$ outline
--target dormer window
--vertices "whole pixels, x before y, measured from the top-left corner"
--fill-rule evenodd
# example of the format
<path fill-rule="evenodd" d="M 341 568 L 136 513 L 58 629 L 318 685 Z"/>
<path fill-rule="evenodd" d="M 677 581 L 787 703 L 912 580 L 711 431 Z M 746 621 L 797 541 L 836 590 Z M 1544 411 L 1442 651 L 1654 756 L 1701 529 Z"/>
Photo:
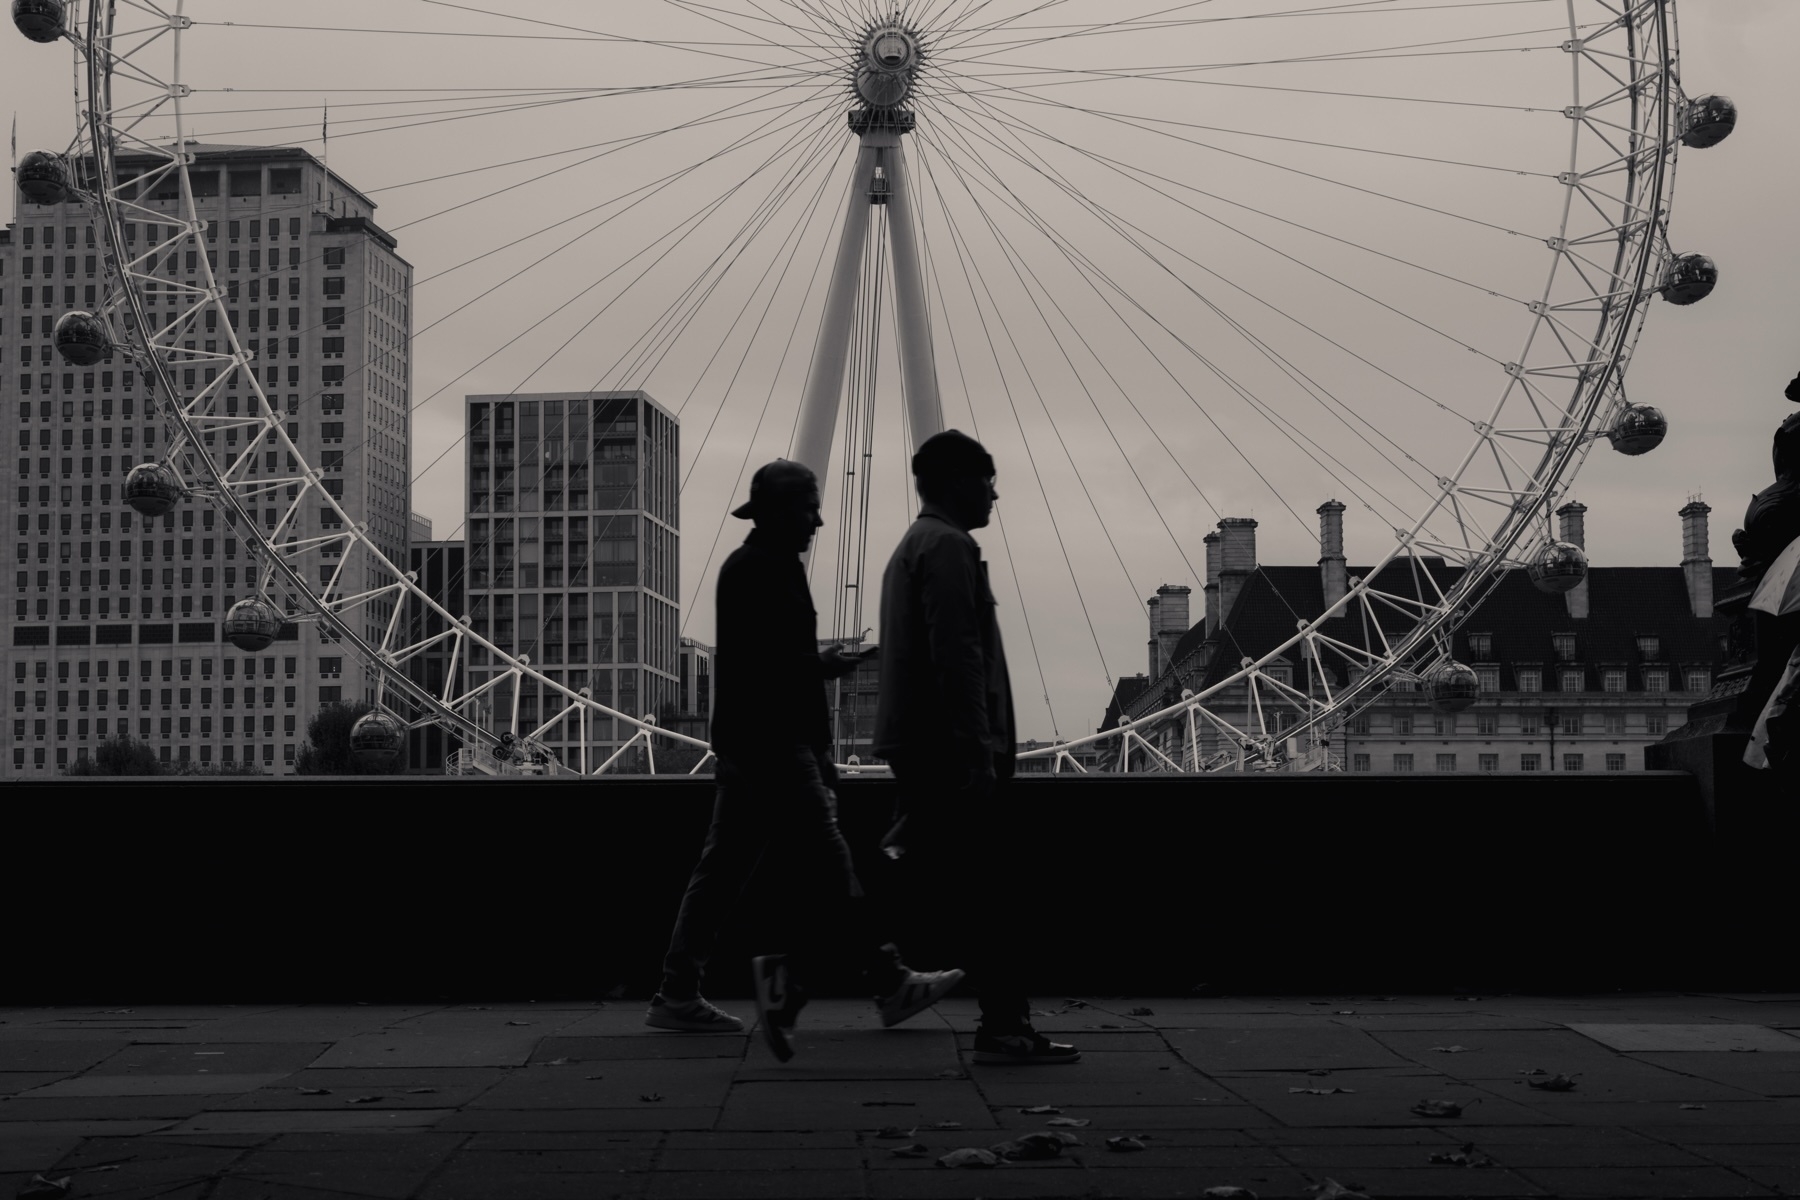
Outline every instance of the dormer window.
<path fill-rule="evenodd" d="M 1522 669 L 1517 672 L 1518 691 L 1528 693 L 1533 693 L 1542 691 L 1542 679 L 1540 671 L 1536 669 Z"/>
<path fill-rule="evenodd" d="M 1557 633 L 1552 636 L 1553 648 L 1557 658 L 1564 661 L 1573 660 L 1576 656 L 1576 636 L 1572 633 Z"/>
<path fill-rule="evenodd" d="M 1654 661 L 1660 657 L 1660 638 L 1653 635 L 1640 635 L 1637 639 L 1637 645 L 1640 656 L 1646 661 Z"/>
<path fill-rule="evenodd" d="M 1479 662 L 1492 660 L 1493 648 L 1493 635 L 1489 633 L 1470 633 L 1468 637 L 1468 651 L 1472 660 Z"/>

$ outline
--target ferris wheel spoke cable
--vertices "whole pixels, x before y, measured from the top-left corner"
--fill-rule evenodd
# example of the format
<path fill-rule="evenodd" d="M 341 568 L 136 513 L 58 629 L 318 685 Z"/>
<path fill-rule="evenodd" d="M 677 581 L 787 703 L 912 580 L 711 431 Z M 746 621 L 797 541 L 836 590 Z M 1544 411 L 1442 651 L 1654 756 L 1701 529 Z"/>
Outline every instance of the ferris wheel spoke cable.
<path fill-rule="evenodd" d="M 1019 414 L 1006 371 L 1002 365 L 992 328 L 975 287 L 976 280 L 982 281 L 982 291 L 988 295 L 989 307 L 994 307 L 993 297 L 977 265 L 971 262 L 972 254 L 951 210 L 946 205 L 941 211 L 977 316 L 1009 410 L 1019 433 L 1035 485 L 1050 521 L 1051 529 L 1080 606 L 1108 688 L 1112 687 L 1112 677 L 1079 579 L 1075 571 L 1038 467 L 1035 454 Z M 996 308 L 995 320 L 1004 324 L 1003 318 Z M 954 164 L 945 162 L 954 172 Z"/>
<path fill-rule="evenodd" d="M 687 12 L 753 38 L 757 43 L 781 49 L 790 49 L 797 44 L 809 49 L 830 51 L 835 55 L 842 55 L 841 45 L 833 45 L 813 40 L 813 32 L 788 22 L 773 22 L 792 36 L 789 40 L 779 41 L 744 27 L 716 14 L 725 10 L 693 0 L 661 0 L 661 2 L 682 11 Z M 758 20 L 741 13 L 733 13 L 739 19 Z"/>

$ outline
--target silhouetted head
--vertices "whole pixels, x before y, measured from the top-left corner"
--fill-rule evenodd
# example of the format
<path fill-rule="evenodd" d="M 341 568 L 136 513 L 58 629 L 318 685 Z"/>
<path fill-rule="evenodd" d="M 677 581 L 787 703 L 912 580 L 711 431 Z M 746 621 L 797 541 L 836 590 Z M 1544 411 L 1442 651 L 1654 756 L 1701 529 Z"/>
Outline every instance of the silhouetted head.
<path fill-rule="evenodd" d="M 921 444 L 912 461 L 912 468 L 920 497 L 965 530 L 986 527 L 999 494 L 994 488 L 996 469 L 993 458 L 978 441 L 953 429 L 935 435 Z"/>
<path fill-rule="evenodd" d="M 749 499 L 731 512 L 734 517 L 753 520 L 757 529 L 799 552 L 806 549 L 817 529 L 823 526 L 820 493 L 815 473 L 803 464 L 787 460 L 777 460 L 760 467 L 751 480 Z"/>

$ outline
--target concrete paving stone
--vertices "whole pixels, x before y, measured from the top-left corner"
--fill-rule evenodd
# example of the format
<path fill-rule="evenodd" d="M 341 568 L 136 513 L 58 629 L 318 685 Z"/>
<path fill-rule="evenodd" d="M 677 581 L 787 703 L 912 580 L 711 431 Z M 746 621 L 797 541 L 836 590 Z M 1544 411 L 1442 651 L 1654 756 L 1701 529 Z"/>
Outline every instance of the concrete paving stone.
<path fill-rule="evenodd" d="M 449 1169 L 465 1173 L 487 1173 L 502 1176 L 553 1174 L 573 1174 L 590 1175 L 648 1171 L 657 1155 L 655 1147 L 626 1145 L 603 1149 L 577 1149 L 489 1151 L 471 1155 L 460 1151 L 449 1163 Z"/>
<path fill-rule="evenodd" d="M 519 1009 L 495 1007 L 484 1011 L 444 1010 L 404 1018 L 385 1027 L 385 1032 L 430 1036 L 471 1036 L 479 1038 L 491 1032 L 506 1034 L 533 1032 L 539 1038 L 553 1035 L 584 1018 L 587 1012 L 555 1009 Z"/>
<path fill-rule="evenodd" d="M 864 1151 L 856 1148 L 738 1147 L 663 1149 L 657 1160 L 657 1170 L 688 1171 L 754 1171 L 787 1170 L 802 1172 L 831 1170 L 846 1171 L 862 1170 L 864 1163 Z M 873 1152 L 871 1158 L 887 1158 L 885 1151 Z"/>
<path fill-rule="evenodd" d="M 460 1149 L 465 1152 L 536 1150 L 572 1150 L 657 1149 L 669 1137 L 678 1136 L 655 1130 L 633 1131 L 561 1131 L 521 1130 L 449 1135 L 462 1139 Z"/>
<path fill-rule="evenodd" d="M 1313 1181 L 1297 1171 L 1279 1168 L 1238 1171 L 1228 1169 L 1187 1171 L 1182 1169 L 1132 1169 L 1109 1164 L 1105 1166 L 1091 1166 L 1086 1173 L 1089 1195 L 1108 1200 L 1163 1200 L 1198 1197 L 1205 1188 L 1220 1186 L 1238 1186 L 1252 1190 L 1265 1200 L 1298 1200 L 1316 1195 L 1307 1189 Z"/>
<path fill-rule="evenodd" d="M 1632 1054 L 1631 1059 L 1681 1074 L 1694 1076 L 1771 1097 L 1800 1097 L 1800 1059 L 1786 1054 L 1702 1052 L 1652 1052 Z M 0 1075 L 0 1087 L 4 1087 L 4 1077 Z"/>
<path fill-rule="evenodd" d="M 365 1129 L 431 1128 L 454 1113 L 449 1109 L 405 1109 L 383 1110 L 361 1107 L 348 1111 L 214 1111 L 197 1114 L 170 1131 L 176 1134 L 188 1132 L 273 1133 Z"/>
<path fill-rule="evenodd" d="M 788 1063 L 779 1063 L 759 1047 L 748 1055 L 736 1075 L 740 1081 L 756 1080 L 825 1079 L 903 1079 L 926 1080 L 942 1077 L 945 1072 L 964 1070 L 952 1035 L 944 1026 L 882 1030 L 818 1030 L 802 1027 L 794 1039 L 796 1057 Z"/>
<path fill-rule="evenodd" d="M 1577 1087 L 1569 1092 L 1554 1092 L 1530 1087 L 1527 1078 L 1471 1080 L 1478 1085 L 1503 1096 L 1552 1111 L 1559 1111 L 1561 1106 L 1597 1102 L 1703 1103 L 1752 1101 L 1764 1098 L 1760 1093 L 1643 1064 L 1617 1062 L 1596 1064 L 1594 1069 L 1572 1071 Z"/>
<path fill-rule="evenodd" d="M 1156 1054 L 1137 1052 L 1091 1051 L 1084 1048 L 1079 1063 L 1050 1068 L 1040 1065 L 970 1064 L 970 1071 L 982 1079 L 997 1080 L 1041 1080 L 1049 1087 L 1073 1081 L 1120 1083 L 1171 1076 L 1204 1082 L 1209 1077 L 1169 1050 Z"/>
<path fill-rule="evenodd" d="M 1786 1197 L 1800 1196 L 1800 1168 L 1790 1167 L 1751 1165 L 1733 1168 L 1753 1181 L 1773 1190 L 1776 1194 Z"/>
<path fill-rule="evenodd" d="M 1759 1101 L 1711 1102 L 1701 1109 L 1688 1109 L 1671 1102 L 1641 1103 L 1610 1101 L 1598 1101 L 1577 1105 L 1563 1105 L 1555 1108 L 1553 1114 L 1561 1124 L 1626 1127 L 1661 1137 L 1663 1129 L 1681 1131 L 1698 1126 L 1755 1124 L 1782 1120 L 1788 1115 L 1780 1106 L 1791 1101 L 1767 1100 Z M 1548 1114 L 1552 1111 L 1545 1107 L 1538 1109 Z M 1681 1140 L 1679 1133 L 1670 1140 Z"/>
<path fill-rule="evenodd" d="M 1560 1023 L 1544 1018 L 1510 1014 L 1465 1013 L 1402 1015 L 1360 1011 L 1351 1016 L 1333 1016 L 1332 1023 L 1372 1033 L 1391 1032 L 1445 1032 L 1461 1034 L 1479 1031 L 1520 1031 L 1553 1030 L 1562 1028 Z"/>
<path fill-rule="evenodd" d="M 79 1139 L 47 1137 L 15 1138 L 10 1136 L 0 1140 L 0 1173 L 47 1171 L 79 1145 Z"/>
<path fill-rule="evenodd" d="M 1765 1116 L 1757 1121 L 1746 1118 L 1716 1120 L 1711 1122 L 1688 1122 L 1685 1127 L 1678 1128 L 1664 1122 L 1653 1122 L 1647 1125 L 1640 1121 L 1629 1122 L 1634 1133 L 1641 1130 L 1643 1136 L 1670 1141 L 1690 1147 L 1742 1145 L 1758 1145 L 1795 1142 L 1799 1124 Z M 1697 1116 L 1702 1114 L 1684 1113 L 1683 1116 Z"/>
<path fill-rule="evenodd" d="M 72 1072 L 62 1071 L 47 1071 L 45 1072 L 0 1072 L 0 1097 L 16 1095 L 71 1077 Z"/>
<path fill-rule="evenodd" d="M 527 1061 L 542 1035 L 530 1028 L 501 1027 L 480 1033 L 432 1035 L 393 1031 L 365 1034 L 341 1040 L 306 1065 L 322 1068 L 355 1067 L 366 1068 L 480 1066 L 521 1066 Z"/>
<path fill-rule="evenodd" d="M 0 1102 L 0 1133 L 4 1133 L 15 1122 L 32 1122 L 86 1120 L 178 1120 L 227 1102 L 231 1097 L 206 1094 L 119 1096 L 35 1098 L 31 1097 L 12 1097 Z"/>
<path fill-rule="evenodd" d="M 0 1072 L 80 1072 L 104 1061 L 130 1045 L 127 1039 L 105 1038 L 70 1040 L 43 1035 L 42 1039 L 34 1032 L 31 1040 L 0 1040 Z"/>
<path fill-rule="evenodd" d="M 1439 1165 L 1423 1165 L 1412 1169 L 1357 1168 L 1340 1171 L 1334 1168 L 1312 1170 L 1320 1182 L 1328 1176 L 1369 1196 L 1390 1197 L 1428 1197 L 1446 1200 L 1463 1197 L 1532 1197 L 1546 1195 L 1543 1188 L 1520 1174 L 1500 1168 L 1473 1169 Z"/>
<path fill-rule="evenodd" d="M 397 1163 L 385 1155 L 333 1156 L 259 1153 L 232 1167 L 231 1177 L 302 1187 L 310 1187 L 399 1200 L 403 1200 L 421 1187 L 441 1163 L 410 1165 Z"/>
<path fill-rule="evenodd" d="M 169 1130 L 180 1122 L 172 1120 L 38 1120 L 6 1123 L 0 1131 L 5 1133 L 7 1140 L 38 1138 L 65 1138 L 134 1137 Z"/>
<path fill-rule="evenodd" d="M 1278 1094 L 1261 1082 L 1252 1090 L 1241 1079 L 1232 1079 L 1230 1085 L 1256 1107 L 1282 1123 L 1295 1126 L 1412 1126 L 1442 1123 L 1457 1126 L 1560 1124 L 1558 1118 L 1458 1081 L 1442 1080 L 1388 1079 L 1341 1085 L 1358 1088 L 1354 1093 L 1321 1096 L 1285 1093 L 1288 1086 L 1303 1086 L 1280 1081 Z M 1412 1105 L 1427 1099 L 1469 1101 L 1460 1118 L 1427 1118 L 1411 1114 Z"/>
<path fill-rule="evenodd" d="M 664 1034 L 592 1036 L 548 1036 L 543 1038 L 530 1056 L 529 1063 L 535 1064 L 562 1058 L 575 1062 L 611 1061 L 616 1059 L 637 1060 L 676 1058 L 743 1058 L 750 1036 L 746 1034 Z"/>
<path fill-rule="evenodd" d="M 1024 1107 L 1042 1103 L 1052 1103 L 1071 1110 L 1088 1106 L 1140 1106 L 1163 1105 L 1187 1107 L 1199 1103 L 1198 1097 L 1210 1094 L 1216 1100 L 1230 1100 L 1231 1096 L 1201 1080 L 1173 1075 L 1155 1076 L 1126 1083 L 1076 1082 L 1047 1086 L 1041 1082 L 1011 1079 L 998 1082 L 984 1074 L 977 1076 L 983 1095 L 990 1104 L 1008 1107 Z"/>
<path fill-rule="evenodd" d="M 553 1033 L 559 1037 L 641 1036 L 665 1040 L 691 1040 L 688 1035 L 653 1029 L 644 1024 L 648 1003 L 626 1005 L 621 1003 L 602 1010 L 588 1013 L 573 1022 L 561 1026 Z M 755 1006 L 749 1001 L 720 1001 L 720 1007 L 743 1020 L 748 1027 L 755 1019 Z M 808 1021 L 819 1020 L 815 1014 L 820 1005 L 816 1003 L 807 1008 Z M 697 1035 L 704 1037 L 727 1035 Z"/>
<path fill-rule="evenodd" d="M 1181 1146 L 1164 1144 L 1151 1134 L 1143 1152 L 1115 1153 L 1106 1148 L 1104 1137 L 1083 1138 L 1083 1145 L 1064 1153 L 1091 1168 L 1169 1170 L 1204 1172 L 1263 1170 L 1278 1170 L 1289 1165 L 1272 1148 L 1240 1146 Z"/>
<path fill-rule="evenodd" d="M 1535 1030 L 1507 1030 L 1455 1031 L 1455 1036 L 1443 1037 L 1436 1031 L 1370 1030 L 1371 1036 L 1406 1059 L 1423 1066 L 1469 1078 L 1511 1079 L 1519 1077 L 1519 1072 L 1540 1067 L 1553 1071 L 1574 1071 L 1624 1061 L 1616 1051 L 1568 1029 L 1543 1029 Z M 1459 1053 L 1446 1053 L 1433 1047 L 1463 1046 Z"/>
<path fill-rule="evenodd" d="M 250 1043 L 160 1044 L 140 1043 L 128 1046 L 87 1071 L 87 1077 L 131 1075 L 190 1075 L 213 1074 L 230 1075 L 285 1074 L 305 1068 L 329 1048 L 326 1043 Z"/>
<path fill-rule="evenodd" d="M 864 1082 L 823 1080 L 798 1082 L 745 1082 L 732 1087 L 720 1116 L 719 1129 L 869 1129 L 887 1125 L 929 1125 L 943 1121 L 959 1121 L 968 1130 L 992 1130 L 998 1127 L 974 1086 L 967 1081 L 944 1080 L 927 1082 L 886 1080 Z M 886 1102 L 876 1107 L 865 1102 Z"/>
<path fill-rule="evenodd" d="M 867 1191 L 840 1192 L 834 1199 L 867 1195 L 872 1200 L 1043 1200 L 1054 1197 L 1090 1197 L 1096 1195 L 1093 1172 L 1080 1170 L 1060 1171 L 1025 1170 L 1013 1165 L 993 1169 L 944 1170 L 928 1162 L 916 1170 L 871 1171 L 865 1176 Z M 1197 1196 L 1199 1189 L 1190 1185 L 1189 1196 Z M 1131 1176 L 1142 1172 L 1124 1172 Z"/>
<path fill-rule="evenodd" d="M 716 1107 L 724 1103 L 733 1079 L 733 1063 L 726 1059 L 690 1060 L 612 1061 L 598 1067 L 594 1064 L 546 1065 L 512 1072 L 465 1107 L 472 1109 L 627 1108 L 646 1106 L 643 1095 L 660 1095 L 662 1100 L 648 1103 L 678 1107 Z"/>
<path fill-rule="evenodd" d="M 1338 1026 L 1322 1026 L 1310 1029 L 1276 1029 L 1170 1030 L 1164 1035 L 1182 1057 L 1205 1073 L 1408 1066 L 1408 1061 L 1362 1031 Z"/>
<path fill-rule="evenodd" d="M 1726 1052 L 1752 1050 L 1763 1053 L 1800 1053 L 1800 1037 L 1758 1024 L 1657 1024 L 1638 1021 L 1627 1024 L 1603 1023 L 1570 1023 L 1569 1028 L 1613 1049 L 1628 1052 Z"/>
<path fill-rule="evenodd" d="M 1247 1131 L 1247 1135 L 1262 1143 L 1275 1146 L 1394 1145 L 1421 1145 L 1437 1149 L 1466 1140 L 1457 1136 L 1457 1130 L 1419 1123 L 1406 1126 L 1388 1126 L 1364 1128 L 1294 1128 L 1278 1126 L 1260 1127 Z"/>
<path fill-rule="evenodd" d="M 1274 1124 L 1273 1118 L 1259 1109 L 1243 1104 L 1192 1104 L 1185 1106 L 1088 1106 L 1066 1110 L 1067 1116 L 1089 1119 L 1092 1123 L 1090 1127 L 1073 1131 L 1085 1141 L 1099 1134 L 1132 1134 L 1147 1130 L 1243 1130 Z M 1047 1129 L 1048 1116 L 1022 1114 L 1014 1106 L 995 1109 L 994 1118 L 1009 1136 L 1021 1131 Z"/>
<path fill-rule="evenodd" d="M 576 1175 L 540 1175 L 520 1179 L 457 1172 L 434 1180 L 416 1195 L 416 1200 L 641 1200 L 649 1177 L 640 1174 Z"/>
<path fill-rule="evenodd" d="M 1787 1167 L 1800 1168 L 1800 1138 L 1780 1143 L 1756 1144 L 1720 1144 L 1690 1145 L 1688 1151 L 1710 1163 L 1736 1168 L 1751 1167 Z"/>
<path fill-rule="evenodd" d="M 227 1176 L 218 1180 L 206 1195 L 206 1200 L 334 1200 L 339 1197 L 366 1200 L 356 1193 L 323 1189 L 311 1186 L 302 1186 L 260 1179 Z"/>
<path fill-rule="evenodd" d="M 860 1171 L 775 1171 L 759 1172 L 659 1171 L 648 1177 L 643 1195 L 646 1200 L 843 1200 L 864 1195 L 864 1177 Z"/>
<path fill-rule="evenodd" d="M 1500 1146 L 1512 1144 L 1524 1144 L 1550 1146 L 1564 1145 L 1595 1146 L 1601 1145 L 1640 1146 L 1656 1143 L 1656 1139 L 1626 1128 L 1586 1125 L 1540 1126 L 1517 1127 L 1497 1126 L 1482 1129 L 1478 1135 L 1481 1144 Z M 1446 1125 L 1439 1132 L 1453 1134 L 1455 1130 Z"/>
<path fill-rule="evenodd" d="M 248 1092 L 274 1084 L 288 1077 L 287 1073 L 246 1074 L 207 1073 L 171 1075 L 155 1074 L 92 1074 L 48 1084 L 25 1094 L 19 1099 L 41 1099 L 59 1097 L 94 1097 L 220 1095 Z"/>
<path fill-rule="evenodd" d="M 1296 1145 L 1273 1148 L 1284 1162 L 1295 1167 L 1326 1174 L 1342 1179 L 1345 1172 L 1374 1170 L 1411 1171 L 1429 1167 L 1431 1155 L 1455 1152 L 1462 1143 L 1433 1143 L 1421 1145 L 1365 1144 L 1347 1142 L 1334 1145 Z M 1474 1143 L 1479 1147 L 1481 1143 L 1478 1136 Z"/>
<path fill-rule="evenodd" d="M 1519 1171 L 1522 1176 L 1551 1194 L 1560 1197 L 1658 1197 L 1667 1200 L 1678 1197 L 1739 1197 L 1772 1195 L 1770 1188 L 1722 1168 L 1703 1167 L 1699 1168 L 1540 1168 Z"/>
<path fill-rule="evenodd" d="M 379 1107 L 457 1108 L 467 1104 L 505 1077 L 505 1068 L 415 1068 L 384 1070 L 347 1068 L 297 1072 L 259 1090 L 241 1095 L 221 1107 L 233 1109 L 338 1109 L 360 1096 L 379 1095 Z M 323 1089 L 328 1095 L 306 1095 L 301 1089 Z"/>
<path fill-rule="evenodd" d="M 438 1127 L 444 1130 L 470 1132 L 501 1131 L 621 1131 L 644 1130 L 702 1130 L 714 1128 L 719 1118 L 718 1108 L 672 1108 L 665 1104 L 641 1104 L 636 1107 L 586 1110 L 465 1109 L 446 1118 Z"/>
<path fill-rule="evenodd" d="M 1076 1045 L 1083 1053 L 1084 1057 L 1092 1053 L 1116 1053 L 1139 1052 L 1170 1054 L 1171 1049 L 1160 1030 L 1096 1030 L 1084 1028 L 1067 1031 L 1067 1037 L 1058 1036 L 1055 1040 L 1062 1040 Z M 957 1048 L 966 1053 L 973 1051 L 975 1039 L 974 1032 L 956 1034 Z"/>
<path fill-rule="evenodd" d="M 398 1155 L 420 1154 L 429 1155 L 447 1154 L 463 1146 L 468 1139 L 468 1134 L 443 1132 L 438 1130 L 413 1128 L 389 1130 L 355 1128 L 347 1130 L 287 1132 L 264 1137 L 258 1147 L 282 1153 L 386 1152 Z"/>
<path fill-rule="evenodd" d="M 1677 1147 L 1648 1141 L 1637 1144 L 1614 1142 L 1592 1144 L 1492 1143 L 1477 1135 L 1473 1140 L 1477 1147 L 1508 1168 L 1567 1167 L 1611 1167 L 1636 1168 L 1716 1165 L 1712 1160 Z"/>

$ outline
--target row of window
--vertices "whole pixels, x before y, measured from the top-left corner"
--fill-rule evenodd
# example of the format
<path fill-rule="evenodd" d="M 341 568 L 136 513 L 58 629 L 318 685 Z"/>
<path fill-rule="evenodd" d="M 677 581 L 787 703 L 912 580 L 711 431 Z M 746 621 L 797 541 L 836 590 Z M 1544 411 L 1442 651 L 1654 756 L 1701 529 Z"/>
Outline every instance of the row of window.
<path fill-rule="evenodd" d="M 1626 734 L 1628 720 L 1635 715 L 1622 711 L 1591 711 L 1576 710 L 1518 710 L 1517 715 L 1517 733 L 1536 736 L 1549 727 L 1572 736 L 1589 732 L 1619 735 Z M 1394 713 L 1383 732 L 1396 737 L 1425 736 L 1448 736 L 1456 734 L 1462 727 L 1461 718 L 1450 714 L 1433 714 L 1426 718 L 1408 713 Z M 1481 736 L 1499 735 L 1501 727 L 1501 712 L 1481 711 L 1474 714 L 1476 735 Z M 1358 737 L 1378 732 L 1369 713 L 1358 713 L 1347 723 L 1347 732 Z M 1659 735 L 1666 732 L 1667 714 L 1657 712 L 1643 714 L 1644 732 Z"/>
<path fill-rule="evenodd" d="M 73 693 L 74 709 L 84 713 L 91 708 L 104 713 L 111 704 L 121 710 L 132 708 L 132 694 L 129 688 L 78 690 Z M 177 706 L 185 711 L 196 704 L 193 688 L 138 689 L 137 708 L 148 709 L 159 706 L 165 712 Z M 50 693 L 46 690 L 31 692 L 16 689 L 13 694 L 13 706 L 16 712 L 31 707 L 42 713 L 49 707 Z M 238 702 L 236 687 L 219 688 L 219 704 L 224 709 L 234 708 Z M 214 688 L 199 688 L 198 707 L 210 711 L 214 702 Z M 66 712 L 70 708 L 71 692 L 59 689 L 55 694 L 57 711 Z M 289 709 L 298 703 L 297 687 L 286 686 L 280 702 Z M 341 699 L 341 687 L 321 687 L 321 704 Z M 257 708 L 257 689 L 245 686 L 242 701 L 244 708 Z M 276 690 L 273 686 L 262 688 L 262 707 L 276 707 Z"/>
<path fill-rule="evenodd" d="M 178 677 L 185 682 L 192 678 L 197 666 L 200 679 L 210 683 L 214 674 L 214 660 L 209 657 L 160 660 L 160 677 L 166 683 Z M 271 680 L 276 677 L 278 660 L 281 672 L 289 679 L 294 678 L 298 670 L 298 658 L 294 656 L 266 656 L 260 660 L 264 677 Z M 91 663 L 85 660 L 75 663 L 75 678 L 85 684 L 90 679 L 90 668 L 99 682 L 106 683 L 112 660 L 101 659 Z M 27 662 L 21 659 L 14 662 L 15 683 L 22 685 L 33 672 L 36 682 L 42 684 L 48 681 L 48 661 L 36 660 L 34 671 L 28 670 Z M 342 673 L 342 657 L 322 657 L 319 661 L 320 673 L 329 677 Z M 238 659 L 226 657 L 219 663 L 222 679 L 231 682 L 238 670 Z M 242 674 L 247 682 L 257 674 L 258 658 L 246 656 L 242 661 Z M 122 684 L 129 682 L 131 659 L 117 659 L 117 680 Z M 67 685 L 71 678 L 71 663 L 65 660 L 56 664 L 59 685 Z M 155 666 L 151 660 L 140 660 L 138 673 L 142 682 L 150 682 Z M 59 700 L 59 704 L 66 705 L 67 700 Z"/>
<path fill-rule="evenodd" d="M 1395 773 L 1413 773 L 1417 768 L 1415 754 L 1397 753 L 1390 756 L 1389 769 Z M 1561 756 L 1561 770 L 1569 774 L 1587 771 L 1588 756 L 1582 753 L 1569 753 Z M 1546 769 L 1546 757 L 1536 753 L 1526 753 L 1519 756 L 1518 770 L 1525 772 L 1538 772 Z M 1436 773 L 1452 773 L 1460 771 L 1458 754 L 1436 754 L 1433 763 Z M 1484 753 L 1477 756 L 1475 770 L 1484 773 L 1498 773 L 1501 769 L 1500 754 Z M 1627 771 L 1627 756 L 1623 753 L 1606 753 L 1604 757 L 1604 769 L 1609 772 Z M 1357 774 L 1373 771 L 1372 756 L 1364 752 L 1351 755 L 1351 770 Z"/>
<path fill-rule="evenodd" d="M 188 763 L 194 760 L 189 746 L 174 747 L 164 745 L 159 748 L 159 760 L 164 763 Z M 47 746 L 30 747 L 30 770 L 47 770 Z M 27 768 L 27 747 L 15 747 L 13 751 L 13 769 L 24 772 Z M 266 743 L 261 746 L 261 763 L 267 769 L 274 764 L 275 744 Z M 228 765 L 240 761 L 235 756 L 236 747 L 227 743 L 221 749 L 220 761 Z M 69 748 L 59 746 L 56 750 L 55 766 L 65 768 L 70 765 Z M 296 760 L 296 745 L 289 743 L 283 746 L 283 763 L 291 767 Z M 213 763 L 212 745 L 201 745 L 197 760 L 204 765 Z M 243 748 L 242 762 L 247 764 L 255 761 L 256 746 L 247 744 Z M 89 757 L 87 747 L 77 747 L 76 761 L 84 761 Z M 244 737 L 254 736 L 253 731 L 245 731 Z"/>

